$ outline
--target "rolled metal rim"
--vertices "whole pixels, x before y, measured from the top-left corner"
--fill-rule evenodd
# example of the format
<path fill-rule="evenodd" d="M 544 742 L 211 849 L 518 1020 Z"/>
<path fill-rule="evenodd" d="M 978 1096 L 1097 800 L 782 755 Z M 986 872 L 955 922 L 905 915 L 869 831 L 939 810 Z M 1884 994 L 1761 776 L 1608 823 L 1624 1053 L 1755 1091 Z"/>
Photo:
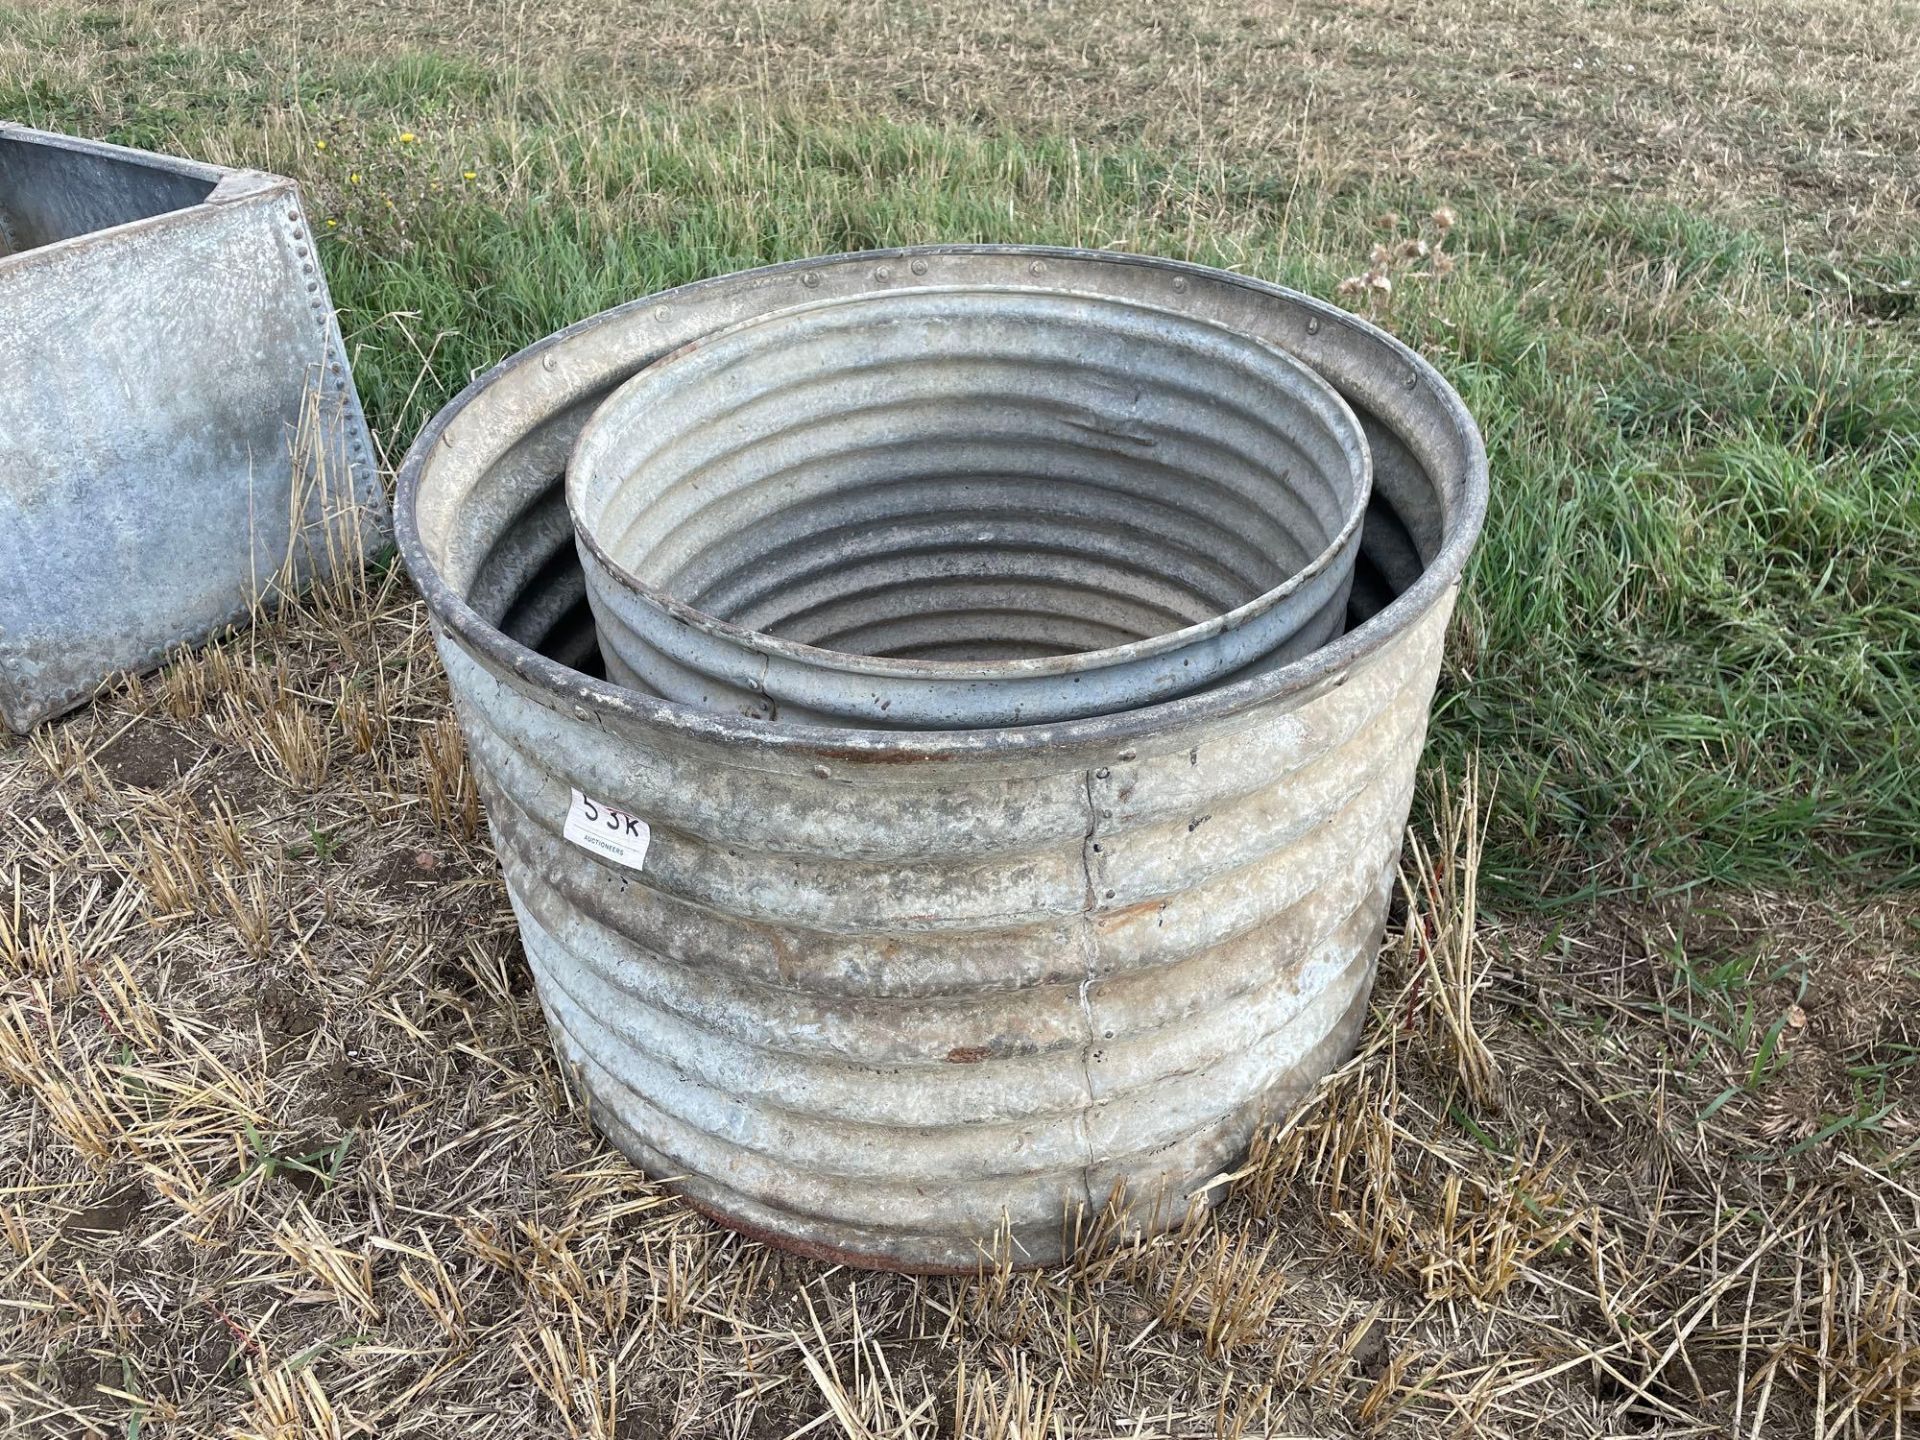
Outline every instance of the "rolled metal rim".
<path fill-rule="evenodd" d="M 1337 633 L 1371 488 L 1372 462 L 1357 418 L 1335 389 L 1303 362 L 1258 335 L 1156 305 L 1064 288 L 975 284 L 921 287 L 805 303 L 748 318 L 680 347 L 619 385 L 582 429 L 568 465 L 565 499 L 590 576 L 604 579 L 595 607 L 618 606 L 618 627 L 700 675 L 756 674 L 762 693 L 831 723 L 871 721 L 892 729 L 1028 724 L 1108 713 L 1203 688 L 1286 647 L 1283 659 L 1301 654 Z M 980 362 L 1010 343 L 995 326 L 1056 327 L 1016 354 L 1040 376 L 1042 348 L 1057 348 L 1049 369 L 1100 376 L 1100 339 L 1134 365 L 1166 365 L 1182 382 L 1147 438 L 1221 448 L 1241 472 L 1242 491 L 1233 493 L 1305 560 L 1260 555 L 1281 577 L 1240 603 L 1124 643 L 1018 658 L 948 659 L 874 654 L 790 638 L 703 609 L 669 580 L 647 580 L 638 572 L 670 537 L 677 545 L 700 509 L 663 533 L 654 519 L 648 553 L 636 556 L 628 539 L 691 474 L 703 508 L 745 498 L 748 518 L 768 518 L 791 499 L 741 458 L 777 448 L 736 416 L 744 405 L 770 408 L 763 390 L 738 403 L 726 380 L 735 367 L 769 364 L 790 387 L 868 377 L 884 397 L 903 374 L 900 355 L 883 365 L 870 353 L 887 325 L 936 322 L 956 343 L 945 362 Z M 839 440 L 835 425 L 863 428 L 868 409 L 847 410 L 836 389 L 816 413 L 776 404 L 757 424 Z M 1255 449 L 1244 454 L 1193 428 L 1201 403 L 1216 430 L 1223 406 L 1251 431 Z M 1157 502 L 1179 512 L 1188 486 L 1219 486 L 1221 478 L 1154 460 L 1167 473 Z M 703 450 L 704 431 L 727 427 L 719 455 L 691 471 L 675 467 L 679 449 Z M 728 461 L 751 476 L 731 490 L 700 488 Z M 1044 434 L 1057 394 L 1022 409 L 1020 420 Z M 926 349 L 908 343 L 904 390 L 911 390 Z M 834 476 L 812 502 L 855 495 Z M 1076 477 L 1079 487 L 1118 496 L 1107 478 Z M 1233 412 L 1230 387 L 1237 382 L 1256 402 Z M 877 338 L 845 354 L 845 332 Z M 1004 419 L 1013 399 L 996 395 L 995 419 Z M 1143 555 L 1138 569 L 1150 581 L 1156 555 Z M 962 390 L 943 401 L 981 404 Z M 648 463 L 634 469 L 636 438 Z M 940 437 L 951 448 L 967 431 Z M 1102 453 L 1083 441 L 1083 457 Z"/>
<path fill-rule="evenodd" d="M 1462 400 L 1430 364 L 1385 331 L 1334 305 L 1269 283 L 1199 265 L 1116 252 L 1040 246 L 936 245 L 794 261 L 690 283 L 601 312 L 526 347 L 473 380 L 423 428 L 401 464 L 396 499 L 396 545 L 432 616 L 463 644 L 527 682 L 585 709 L 598 709 L 711 741 L 750 744 L 811 757 L 832 746 L 851 758 L 889 760 L 957 758 L 987 750 L 1004 754 L 1126 740 L 1240 712 L 1313 687 L 1376 652 L 1459 581 L 1486 516 L 1488 489 L 1485 447 Z M 1062 722 L 975 730 L 889 730 L 768 722 L 648 696 L 567 667 L 508 637 L 484 617 L 442 576 L 421 535 L 418 518 L 421 487 L 437 448 L 456 443 L 450 432 L 470 406 L 503 379 L 527 366 L 556 367 L 569 345 L 606 325 L 749 281 L 793 280 L 810 288 L 824 271 L 921 264 L 972 256 L 1024 261 L 1038 273 L 1053 265 L 1151 266 L 1172 274 L 1177 290 L 1191 277 L 1234 286 L 1296 312 L 1310 333 L 1337 326 L 1399 365 L 1370 364 L 1364 384 L 1431 392 L 1462 452 L 1438 551 L 1425 559 L 1419 574 L 1378 613 L 1308 655 L 1275 669 L 1227 681 L 1198 692 L 1128 711 Z"/>

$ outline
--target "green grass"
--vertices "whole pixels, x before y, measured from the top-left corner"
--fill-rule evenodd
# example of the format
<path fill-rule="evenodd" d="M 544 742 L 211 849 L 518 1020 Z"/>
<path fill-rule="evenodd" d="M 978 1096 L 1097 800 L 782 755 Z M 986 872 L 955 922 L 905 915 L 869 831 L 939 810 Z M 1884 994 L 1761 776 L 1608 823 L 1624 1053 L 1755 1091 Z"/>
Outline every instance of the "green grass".
<path fill-rule="evenodd" d="M 248 55 L 105 43 L 91 85 L 0 67 L 0 116 L 296 173 L 307 185 L 369 414 L 395 451 L 469 376 L 530 341 L 606 306 L 703 275 L 812 253 L 939 240 L 1105 244 L 1226 265 L 1323 294 L 1364 265 L 1382 210 L 1417 216 L 1443 200 L 1459 209 L 1465 264 L 1448 278 L 1404 283 L 1384 321 L 1435 358 L 1482 422 L 1493 460 L 1493 512 L 1463 600 L 1433 732 L 1435 749 L 1456 771 L 1475 750 L 1498 781 L 1486 865 L 1489 888 L 1508 902 L 1719 882 L 1783 887 L 1912 882 L 1920 857 L 1920 320 L 1910 303 L 1920 251 L 1804 259 L 1768 235 L 1666 206 L 1319 188 L 1299 177 L 1039 135 L 896 123 L 850 115 L 666 103 L 636 108 L 588 90 L 530 88 L 469 65 L 416 55 L 280 74 Z M 103 22 L 52 12 L 0 11 L 0 38 L 99 39 Z"/>

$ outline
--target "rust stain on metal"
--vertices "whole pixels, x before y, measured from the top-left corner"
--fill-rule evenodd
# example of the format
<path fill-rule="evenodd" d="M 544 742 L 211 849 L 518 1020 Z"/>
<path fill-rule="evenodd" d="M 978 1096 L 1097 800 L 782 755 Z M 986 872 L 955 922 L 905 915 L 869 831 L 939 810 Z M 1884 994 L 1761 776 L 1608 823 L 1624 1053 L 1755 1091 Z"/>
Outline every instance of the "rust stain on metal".
<path fill-rule="evenodd" d="M 668 1181 L 664 1187 L 680 1195 L 685 1202 L 709 1220 L 745 1238 L 826 1265 L 847 1265 L 878 1272 L 975 1277 L 995 1273 L 998 1267 L 985 1257 L 973 1264 L 919 1265 L 904 1264 L 886 1253 L 867 1252 L 817 1241 L 799 1240 L 776 1228 L 744 1220 L 689 1194 L 680 1183 Z M 1015 1262 L 1005 1267 L 1017 1272 L 1038 1268 L 1038 1261 Z"/>
<path fill-rule="evenodd" d="M 1104 929 L 1118 929 L 1138 921 L 1156 918 L 1165 911 L 1168 901 L 1156 897 L 1114 907 L 1101 909 L 1098 914 L 1098 922 Z"/>
<path fill-rule="evenodd" d="M 821 743 L 807 745 L 807 753 L 824 761 L 854 762 L 866 765 L 890 767 L 923 765 L 938 762 L 942 757 L 931 753 L 917 752 L 911 748 L 868 748 Z"/>

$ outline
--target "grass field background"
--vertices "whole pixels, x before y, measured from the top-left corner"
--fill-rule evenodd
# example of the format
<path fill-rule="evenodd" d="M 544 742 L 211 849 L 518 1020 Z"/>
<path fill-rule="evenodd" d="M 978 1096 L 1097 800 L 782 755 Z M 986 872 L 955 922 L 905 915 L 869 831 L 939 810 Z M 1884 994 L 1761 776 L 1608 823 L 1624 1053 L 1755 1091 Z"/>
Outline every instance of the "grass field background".
<path fill-rule="evenodd" d="M 292 174 L 309 185 L 368 411 L 396 457 L 421 422 L 480 368 L 607 305 L 705 275 L 808 254 L 943 240 L 1019 240 L 1129 248 L 1228 266 L 1324 294 L 1450 206 L 1462 263 L 1442 278 L 1409 263 L 1381 318 L 1440 361 L 1487 431 L 1495 472 L 1494 513 L 1468 589 L 1437 737 L 1455 761 L 1475 747 L 1500 776 L 1488 881 L 1509 902 L 1710 880 L 1750 884 L 1853 876 L 1911 879 L 1920 856 L 1920 625 L 1920 251 L 1914 175 L 1889 169 L 1879 188 L 1837 124 L 1870 122 L 1837 89 L 1822 131 L 1774 138 L 1789 154 L 1752 153 L 1755 135 L 1738 173 L 1760 192 L 1685 197 L 1658 163 L 1598 185 L 1620 159 L 1600 152 L 1570 175 L 1527 153 L 1583 126 L 1560 115 L 1478 153 L 1443 129 L 1457 73 L 1424 99 L 1436 149 L 1423 167 L 1391 163 L 1410 135 L 1339 112 L 1279 153 L 1265 135 L 1213 134 L 1195 149 L 1042 125 L 1025 100 L 1005 118 L 875 112 L 817 96 L 767 53 L 758 95 L 658 95 L 658 58 L 634 69 L 582 45 L 579 75 L 522 11 L 474 19 L 466 45 L 423 51 L 341 14 L 299 43 L 238 7 L 201 11 L 188 41 L 119 13 L 13 12 L 0 111 L 27 122 Z M 1594 44 L 1544 56 L 1568 78 L 1632 65 Z M 555 55 L 537 69 L 498 54 L 533 38 Z M 1855 136 L 1909 149 L 1919 137 Z"/>
<path fill-rule="evenodd" d="M 1492 457 L 1493 510 L 1455 622 L 1416 833 L 1478 877 L 1479 917 L 1450 877 L 1388 958 L 1370 1048 L 1238 1187 L 1220 1228 L 1099 1275 L 928 1285 L 827 1279 L 716 1234 L 625 1178 L 558 1094 L 483 840 L 472 830 L 417 607 L 398 576 L 291 614 L 0 757 L 0 793 L 25 820 L 5 953 L 22 1181 L 6 1198 L 19 1345 L 0 1345 L 45 1432 L 429 1433 L 462 1417 L 482 1434 L 786 1433 L 815 1419 L 859 1434 L 1371 1432 L 1893 1434 L 1920 1394 L 1912 1067 L 1920 1037 L 1920 11 L 1889 3 L 1504 5 L 905 5 L 405 5 L 0 5 L 0 117 L 300 178 L 367 408 L 389 461 L 473 373 L 607 305 L 702 276 L 812 253 L 935 241 L 1033 241 L 1138 250 L 1225 266 L 1353 303 L 1433 357 L 1481 421 Z M 190 829 L 186 792 L 113 765 L 129 726 L 231 799 L 227 858 L 155 862 Z M 200 1048 L 117 1051 L 90 1006 L 118 963 Z M 42 1192 L 85 1212 L 133 1183 L 148 1206 L 99 1262 L 35 1219 Z M 333 692 L 296 715 L 320 759 L 297 764 L 221 699 Z M 487 1146 L 488 1124 L 520 1140 L 501 1182 L 396 1165 L 411 1146 Z M 305 932 L 284 1005 L 323 1017 L 304 1031 L 231 1005 L 291 943 Z M 129 1072 L 162 1096 L 210 1063 L 235 1078 L 240 1108 L 125 1100 Z M 1483 1033 L 1498 1088 L 1455 1040 L 1418 1046 L 1450 984 Z M 67 874 L 75 809 L 121 817 L 124 845 Z M 368 1044 L 388 1057 L 387 1088 L 349 1121 L 333 1101 Z M 173 1205 L 210 1249 L 162 1262 L 151 1209 Z M 486 938 L 437 960 L 428 893 Z M 500 1072 L 453 1104 L 462 1044 Z M 144 1284 L 194 1320 L 136 1321 Z M 486 1321 L 450 1318 L 464 1287 L 499 1300 Z M 369 1012 L 399 993 L 400 1060 Z M 1470 769 L 1485 852 L 1456 823 Z M 71 1097 L 102 1086 L 99 1119 L 75 1129 Z M 361 745 L 362 675 L 387 712 Z M 432 1210 L 419 1235 L 390 1223 L 393 1204 Z M 421 948 L 373 960 L 395 924 Z"/>

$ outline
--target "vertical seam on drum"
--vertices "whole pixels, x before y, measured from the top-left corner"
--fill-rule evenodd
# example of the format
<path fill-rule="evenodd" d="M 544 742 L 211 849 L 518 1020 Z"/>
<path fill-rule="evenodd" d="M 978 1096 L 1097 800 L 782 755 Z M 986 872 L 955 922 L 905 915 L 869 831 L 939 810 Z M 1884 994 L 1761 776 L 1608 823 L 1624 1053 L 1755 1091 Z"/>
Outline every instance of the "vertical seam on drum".
<path fill-rule="evenodd" d="M 1085 1031 L 1080 1057 L 1087 1102 L 1075 1120 L 1083 1156 L 1081 1188 L 1089 1220 L 1097 1223 L 1097 1207 L 1092 1188 L 1092 1175 L 1095 1163 L 1089 1125 L 1096 1099 L 1092 1071 L 1092 1054 L 1098 1038 L 1090 1000 L 1090 987 L 1096 977 L 1099 946 L 1092 918 L 1098 895 L 1092 857 L 1099 812 L 1093 771 L 1084 771 L 1083 787 L 1087 805 L 1086 826 L 1082 843 L 1083 903 L 1076 925 L 1076 937 L 1081 950 L 1084 970 L 1078 989 L 1079 1008 Z"/>

